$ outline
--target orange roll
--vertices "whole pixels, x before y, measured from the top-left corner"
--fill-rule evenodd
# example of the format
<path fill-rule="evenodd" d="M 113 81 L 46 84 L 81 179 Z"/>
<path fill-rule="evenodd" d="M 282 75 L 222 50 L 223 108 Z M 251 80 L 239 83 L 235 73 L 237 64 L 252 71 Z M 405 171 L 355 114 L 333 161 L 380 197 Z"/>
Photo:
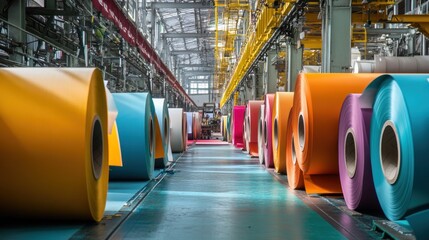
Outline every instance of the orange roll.
<path fill-rule="evenodd" d="M 294 118 L 293 117 L 289 117 L 288 121 L 286 137 L 286 163 L 287 175 L 289 186 L 292 189 L 303 189 L 304 187 L 304 182 L 302 170 L 299 167 L 296 156 L 294 143 L 293 138 L 293 122 Z M 290 111 L 289 116 L 293 116 L 293 107 Z"/>
<path fill-rule="evenodd" d="M 297 161 L 304 174 L 304 182 L 307 193 L 328 194 L 342 192 L 340 184 L 338 166 L 338 129 L 339 117 L 342 104 L 347 95 L 351 93 L 361 93 L 368 84 L 380 74 L 351 74 L 345 73 L 323 74 L 312 73 L 310 74 L 300 74 L 297 79 L 294 98 L 293 131 L 295 149 L 296 153 Z"/>
<path fill-rule="evenodd" d="M 289 116 L 290 111 L 293 105 L 294 93 L 290 92 L 277 92 L 274 98 L 274 102 L 272 118 L 272 134 L 273 157 L 275 172 L 285 174 L 286 172 L 286 140 L 287 128 Z"/>

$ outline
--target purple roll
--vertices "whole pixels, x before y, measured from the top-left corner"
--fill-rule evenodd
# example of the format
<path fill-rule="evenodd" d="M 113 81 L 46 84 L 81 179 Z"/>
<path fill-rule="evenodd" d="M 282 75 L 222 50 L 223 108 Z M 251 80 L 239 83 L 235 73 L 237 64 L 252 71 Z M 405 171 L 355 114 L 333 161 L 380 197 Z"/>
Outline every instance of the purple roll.
<path fill-rule="evenodd" d="M 339 173 L 342 190 L 347 207 L 352 210 L 369 210 L 380 209 L 373 182 L 372 172 L 370 159 L 369 138 L 370 124 L 372 113 L 372 108 L 362 108 L 359 101 L 360 94 L 349 94 L 343 103 L 340 114 L 338 138 L 338 153 Z"/>

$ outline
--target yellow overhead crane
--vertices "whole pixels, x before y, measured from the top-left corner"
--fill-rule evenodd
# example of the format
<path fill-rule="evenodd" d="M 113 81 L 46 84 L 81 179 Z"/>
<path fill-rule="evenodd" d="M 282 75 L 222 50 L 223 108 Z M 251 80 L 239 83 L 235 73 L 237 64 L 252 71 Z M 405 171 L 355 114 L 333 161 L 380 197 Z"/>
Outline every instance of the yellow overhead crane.
<path fill-rule="evenodd" d="M 282 21 L 288 14 L 296 1 L 290 0 L 286 0 L 280 1 L 278 8 L 274 8 L 274 0 L 269 0 L 263 5 L 259 5 L 259 12 L 256 25 L 254 29 L 249 28 L 246 35 L 246 41 L 241 50 L 240 55 L 233 69 L 231 75 L 220 102 L 221 107 L 226 103 L 253 63 L 256 59 L 263 47 L 273 35 L 275 28 L 279 27 Z M 395 4 L 395 0 L 376 0 L 364 2 L 361 0 L 352 0 L 353 11 L 351 20 L 353 25 L 362 25 L 352 29 L 352 42 L 366 44 L 367 40 L 366 28 L 361 27 L 368 22 L 377 23 L 408 23 L 413 27 L 417 28 L 427 37 L 429 37 L 429 15 L 396 15 L 389 19 L 387 12 L 388 7 Z M 321 49 L 321 37 L 320 30 L 321 20 L 319 16 L 320 12 L 319 1 L 309 1 L 307 7 L 319 10 L 306 12 L 304 16 L 304 24 L 309 30 L 305 37 L 300 41 L 306 50 L 317 49 Z M 315 56 L 314 54 L 303 52 L 308 56 Z M 223 76 L 225 80 L 229 75 L 225 73 Z"/>
<path fill-rule="evenodd" d="M 259 4 L 258 9 L 259 7 L 256 24 L 253 28 L 252 24 L 246 34 L 246 41 L 241 49 L 240 56 L 233 69 L 232 70 L 232 74 L 229 82 L 225 90 L 221 100 L 220 105 L 223 106 L 229 98 L 233 92 L 264 46 L 267 41 L 271 38 L 275 31 L 275 29 L 279 27 L 283 19 L 289 12 L 292 7 L 294 1 L 290 1 L 288 0 L 280 2 L 279 6 L 274 5 L 278 2 L 274 0 L 268 0 L 263 4 Z"/>

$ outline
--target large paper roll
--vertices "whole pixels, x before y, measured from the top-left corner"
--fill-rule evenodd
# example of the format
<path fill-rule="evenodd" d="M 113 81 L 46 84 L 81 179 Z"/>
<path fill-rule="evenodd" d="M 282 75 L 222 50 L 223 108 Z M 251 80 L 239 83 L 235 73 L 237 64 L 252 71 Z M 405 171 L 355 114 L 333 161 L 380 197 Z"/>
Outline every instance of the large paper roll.
<path fill-rule="evenodd" d="M 258 125 L 260 106 L 263 105 L 264 101 L 251 100 L 248 102 L 247 109 L 247 114 L 245 119 L 246 123 L 246 130 L 245 128 L 248 145 L 246 146 L 247 150 L 251 156 L 258 156 Z"/>
<path fill-rule="evenodd" d="M 272 126 L 273 120 L 272 122 L 273 116 L 274 98 L 275 94 L 267 94 L 265 97 L 264 103 L 265 107 L 264 120 L 265 120 L 264 127 L 265 131 L 264 132 L 264 156 L 265 164 L 266 168 L 271 168 L 274 166 L 273 157 L 272 136 Z"/>
<path fill-rule="evenodd" d="M 185 119 L 187 119 L 183 117 L 183 109 L 181 108 L 169 108 L 168 110 L 170 118 L 173 121 L 170 121 L 170 140 L 172 152 L 183 152 L 186 144 L 187 144 L 184 138 L 184 135 L 187 135 L 187 132 L 182 132 L 184 131 L 184 127 L 183 127 L 186 123 Z"/>
<path fill-rule="evenodd" d="M 360 61 L 356 61 L 354 64 L 353 69 L 353 73 L 373 73 L 375 68 L 375 61 L 373 60 L 362 60 Z"/>
<path fill-rule="evenodd" d="M 286 136 L 286 147 L 285 151 L 286 157 L 286 164 L 288 183 L 290 188 L 294 190 L 299 189 L 304 189 L 304 182 L 302 170 L 300 169 L 296 159 L 295 148 L 293 138 L 293 129 L 294 119 L 293 117 L 289 117 L 287 125 Z M 289 116 L 294 116 L 293 112 L 294 108 L 290 110 Z"/>
<path fill-rule="evenodd" d="M 232 142 L 234 146 L 238 148 L 242 148 L 244 146 L 243 131 L 243 127 L 245 114 L 246 106 L 234 106 L 233 111 L 231 127 L 232 127 Z"/>
<path fill-rule="evenodd" d="M 348 94 L 353 93 L 360 93 L 370 81 L 376 78 L 377 74 L 343 74 L 300 74 L 297 80 L 294 99 L 294 116 L 296 122 L 293 127 L 293 131 L 295 148 L 298 163 L 304 174 L 304 180 L 307 193 L 341 193 L 341 187 L 339 179 L 338 164 L 338 128 L 339 116 L 342 104 Z"/>
<path fill-rule="evenodd" d="M 428 81 L 429 75 L 384 75 L 379 77 L 367 87 L 361 98 L 362 107 L 373 107 L 373 113 L 371 121 L 370 143 L 372 172 L 377 195 L 383 211 L 390 220 L 397 220 L 412 215 L 410 223 L 417 236 L 421 236 L 427 232 L 427 224 L 429 217 L 428 211 L 429 207 L 429 189 L 427 185 L 427 174 L 429 167 L 429 162 L 427 156 L 429 130 L 428 125 L 429 108 L 425 106 L 428 101 L 429 85 Z M 413 220 L 413 216 L 419 218 Z"/>
<path fill-rule="evenodd" d="M 119 112 L 117 120 L 123 163 L 123 167 L 116 167 L 112 166 L 110 169 L 110 178 L 114 180 L 143 180 L 152 179 L 154 170 L 155 133 L 156 115 L 152 99 L 149 93 L 114 93 L 113 96 Z"/>
<path fill-rule="evenodd" d="M 286 174 L 286 151 L 285 153 L 286 146 L 286 142 L 287 126 L 289 117 L 290 109 L 292 108 L 293 104 L 294 93 L 290 92 L 278 92 L 275 94 L 274 101 L 272 119 L 272 132 L 273 154 L 273 159 L 275 171 L 278 173 Z"/>
<path fill-rule="evenodd" d="M 265 143 L 265 139 L 264 139 L 266 135 L 265 132 L 265 121 L 264 117 L 265 113 L 265 105 L 261 105 L 260 108 L 259 114 L 258 131 L 258 148 L 259 160 L 260 164 L 264 164 L 264 157 L 265 153 L 264 151 Z"/>
<path fill-rule="evenodd" d="M 101 72 L 95 68 L 0 68 L 0 75 L 0 193 L 0 209 L 2 217 L 26 218 L 93 220 L 100 221 L 103 217 L 106 200 L 108 181 L 107 111 L 106 96 Z"/>
<path fill-rule="evenodd" d="M 159 131 L 156 131 L 156 138 L 161 140 L 161 145 L 156 146 L 155 159 L 155 168 L 165 168 L 168 164 L 169 161 L 173 161 L 173 159 L 169 159 L 169 150 L 171 150 L 170 143 L 170 120 L 168 111 L 167 102 L 164 98 L 154 98 L 153 101 L 155 109 L 157 121 L 159 126 Z"/>
<path fill-rule="evenodd" d="M 338 141 L 338 161 L 340 180 L 345 201 L 348 208 L 354 210 L 360 210 L 379 209 L 379 206 L 374 187 L 373 182 L 370 158 L 369 137 L 370 125 L 370 121 L 372 114 L 372 107 L 362 108 L 359 101 L 360 94 L 351 94 L 346 97 L 341 109 L 339 122 Z"/>

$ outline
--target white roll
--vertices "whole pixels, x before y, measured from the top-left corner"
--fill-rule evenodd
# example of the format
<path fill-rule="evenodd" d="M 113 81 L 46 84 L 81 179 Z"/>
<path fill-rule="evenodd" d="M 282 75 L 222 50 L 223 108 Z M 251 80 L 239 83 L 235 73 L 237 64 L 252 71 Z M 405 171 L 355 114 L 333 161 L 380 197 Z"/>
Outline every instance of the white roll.
<path fill-rule="evenodd" d="M 398 57 L 397 60 L 398 60 L 399 70 L 400 73 L 417 73 L 418 71 L 417 59 L 413 57 Z"/>
<path fill-rule="evenodd" d="M 417 72 L 420 73 L 429 73 L 429 56 L 415 56 L 415 57 L 417 64 Z"/>
<path fill-rule="evenodd" d="M 386 71 L 386 62 L 384 57 L 375 57 L 375 61 L 374 72 L 377 73 L 385 73 Z"/>
<path fill-rule="evenodd" d="M 303 68 L 302 72 L 305 73 L 320 73 L 321 71 L 321 66 L 313 65 L 304 65 Z"/>
<path fill-rule="evenodd" d="M 354 64 L 353 69 L 353 73 L 373 73 L 375 70 L 375 61 L 373 60 L 362 60 L 360 61 L 356 61 Z"/>
<path fill-rule="evenodd" d="M 171 148 L 172 152 L 182 152 L 185 146 L 184 138 L 183 137 L 184 133 L 183 130 L 184 130 L 183 126 L 186 121 L 183 116 L 183 109 L 181 108 L 169 108 L 168 110 L 171 121 L 170 122 L 170 140 Z"/>

